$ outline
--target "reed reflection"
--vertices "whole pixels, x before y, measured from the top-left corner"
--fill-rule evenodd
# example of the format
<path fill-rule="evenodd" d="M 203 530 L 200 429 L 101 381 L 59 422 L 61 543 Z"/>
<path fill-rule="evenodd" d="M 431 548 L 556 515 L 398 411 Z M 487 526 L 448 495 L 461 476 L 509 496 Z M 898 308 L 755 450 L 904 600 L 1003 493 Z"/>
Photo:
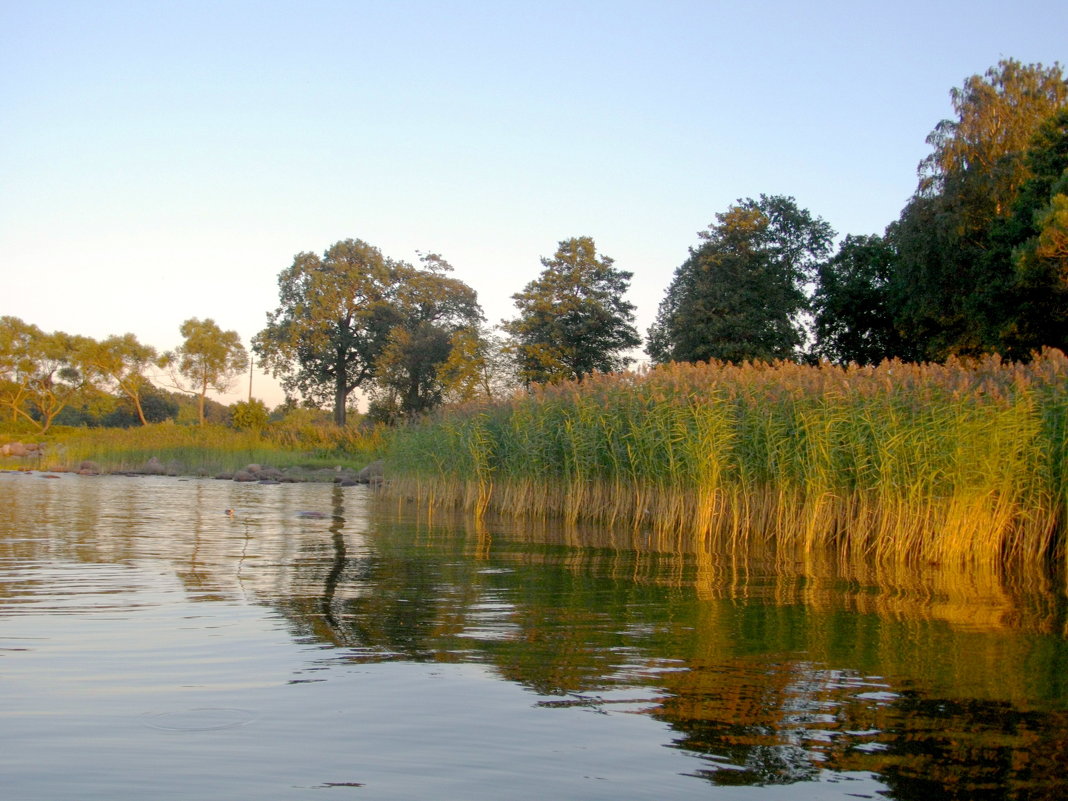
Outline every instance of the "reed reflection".
<path fill-rule="evenodd" d="M 665 723 L 673 745 L 697 757 L 695 772 L 716 784 L 779 784 L 812 780 L 826 771 L 878 773 L 897 799 L 1055 797 L 1068 759 L 1068 650 L 1064 641 L 1065 614 L 1058 576 L 1045 585 L 1022 582 L 1009 573 L 847 564 L 811 551 L 791 557 L 752 549 L 727 556 L 662 533 L 474 519 L 437 512 L 429 521 L 364 493 L 339 487 L 248 487 L 175 481 L 68 481 L 52 486 L 39 479 L 21 494 L 0 482 L 0 503 L 10 499 L 22 522 L 0 521 L 0 615 L 36 599 L 54 603 L 58 565 L 92 566 L 80 575 L 107 575 L 93 585 L 122 598 L 121 566 L 135 562 L 169 566 L 190 601 L 232 600 L 263 605 L 278 614 L 297 641 L 315 646 L 321 664 L 395 660 L 479 663 L 532 692 L 532 703 L 545 708 L 645 714 Z"/>

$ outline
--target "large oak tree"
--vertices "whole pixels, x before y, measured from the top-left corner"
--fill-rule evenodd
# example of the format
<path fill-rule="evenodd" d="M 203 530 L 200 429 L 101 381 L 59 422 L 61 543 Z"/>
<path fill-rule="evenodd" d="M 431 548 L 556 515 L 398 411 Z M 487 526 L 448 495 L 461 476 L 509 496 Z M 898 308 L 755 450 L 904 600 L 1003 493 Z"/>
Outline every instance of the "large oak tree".
<path fill-rule="evenodd" d="M 455 329 L 482 319 L 475 292 L 464 283 L 447 275 L 448 265 L 435 254 L 423 258 L 423 268 L 387 258 L 375 247 L 357 238 L 337 242 L 322 254 L 300 253 L 278 279 L 280 305 L 268 315 L 268 325 L 254 338 L 253 349 L 262 361 L 281 382 L 284 389 L 317 403 L 332 403 L 335 423 L 345 425 L 347 399 L 355 389 L 379 385 L 406 414 L 424 411 L 440 399 L 434 368 L 448 357 L 448 341 Z"/>

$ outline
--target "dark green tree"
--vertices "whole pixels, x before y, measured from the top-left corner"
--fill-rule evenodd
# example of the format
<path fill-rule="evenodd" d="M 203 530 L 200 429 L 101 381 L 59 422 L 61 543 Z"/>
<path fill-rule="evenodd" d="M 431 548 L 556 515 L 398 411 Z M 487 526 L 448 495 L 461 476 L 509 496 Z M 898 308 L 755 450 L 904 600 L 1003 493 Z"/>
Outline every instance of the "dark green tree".
<path fill-rule="evenodd" d="M 832 258 L 819 265 L 817 289 L 812 301 L 817 355 L 837 363 L 875 364 L 887 358 L 907 356 L 894 325 L 888 287 L 896 256 L 892 247 L 879 235 L 861 236 L 848 235 Z"/>
<path fill-rule="evenodd" d="M 119 397 L 115 409 L 101 418 L 98 424 L 107 427 L 118 427 L 127 428 L 141 424 L 141 416 L 151 424 L 176 419 L 179 413 L 180 405 L 174 394 L 148 384 L 140 392 L 140 413 L 135 409 L 129 397 Z"/>
<path fill-rule="evenodd" d="M 1008 261 L 1012 269 L 1007 295 L 1010 312 L 1004 316 L 998 333 L 1005 353 L 1016 358 L 1024 358 L 1031 352 L 1047 346 L 1068 350 L 1068 107 L 1048 119 L 1035 136 L 1026 158 L 1031 177 L 1021 186 L 1011 217 L 996 226 L 990 257 Z"/>
<path fill-rule="evenodd" d="M 379 360 L 375 395 L 380 407 L 393 409 L 396 415 L 407 417 L 427 412 L 443 402 L 445 384 L 439 370 L 450 358 L 456 336 L 463 331 L 476 331 L 483 318 L 476 292 L 464 282 L 448 275 L 452 268 L 437 253 L 421 256 L 423 269 L 399 264 L 392 300 L 396 322 L 391 330 L 388 343 Z"/>
<path fill-rule="evenodd" d="M 760 195 L 759 200 L 745 199 L 716 215 L 717 222 L 699 234 L 705 242 L 690 251 L 690 257 L 677 268 L 648 335 L 647 352 L 655 362 L 724 360 L 729 361 L 799 358 L 804 340 L 803 314 L 808 308 L 806 289 L 814 279 L 817 265 L 829 255 L 834 233 L 829 224 L 798 207 L 793 197 Z"/>
<path fill-rule="evenodd" d="M 518 318 L 502 323 L 502 328 L 510 337 L 521 381 L 526 384 L 578 380 L 596 372 L 610 372 L 622 369 L 633 360 L 624 353 L 642 343 L 634 324 L 634 306 L 624 299 L 632 274 L 613 267 L 614 260 L 597 252 L 594 240 L 588 236 L 561 240 L 553 257 L 540 259 L 544 270 L 520 292 L 512 296 L 519 313 Z"/>

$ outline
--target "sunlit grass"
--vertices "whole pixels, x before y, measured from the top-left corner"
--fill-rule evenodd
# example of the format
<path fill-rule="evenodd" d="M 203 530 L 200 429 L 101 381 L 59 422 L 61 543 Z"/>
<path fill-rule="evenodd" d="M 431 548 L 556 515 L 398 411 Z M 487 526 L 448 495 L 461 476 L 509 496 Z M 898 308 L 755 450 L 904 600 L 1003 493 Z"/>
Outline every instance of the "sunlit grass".
<path fill-rule="evenodd" d="M 1051 350 L 1027 365 L 1002 363 L 998 358 L 922 366 L 893 362 L 870 368 L 805 367 L 790 363 L 743 365 L 672 365 L 642 373 L 592 377 L 582 383 L 548 387 L 499 405 L 459 408 L 397 433 L 388 448 L 392 490 L 427 503 L 461 506 L 480 513 L 488 509 L 534 517 L 624 523 L 656 531 L 680 531 L 711 543 L 769 545 L 792 552 L 831 548 L 845 557 L 863 557 L 881 561 L 996 565 L 1011 560 L 1043 564 L 1060 553 L 1068 487 L 1065 480 L 1068 359 Z"/>
<path fill-rule="evenodd" d="M 57 428 L 44 440 L 45 448 L 43 457 L 15 464 L 54 470 L 74 470 L 87 460 L 106 472 L 140 471 L 153 458 L 170 471 L 196 475 L 212 475 L 235 471 L 251 463 L 283 468 L 297 466 L 310 468 L 337 467 L 361 468 L 381 454 L 385 443 L 380 429 L 364 430 L 320 425 L 275 424 L 260 432 L 238 431 L 222 426 L 188 426 L 164 423 L 126 429 Z"/>

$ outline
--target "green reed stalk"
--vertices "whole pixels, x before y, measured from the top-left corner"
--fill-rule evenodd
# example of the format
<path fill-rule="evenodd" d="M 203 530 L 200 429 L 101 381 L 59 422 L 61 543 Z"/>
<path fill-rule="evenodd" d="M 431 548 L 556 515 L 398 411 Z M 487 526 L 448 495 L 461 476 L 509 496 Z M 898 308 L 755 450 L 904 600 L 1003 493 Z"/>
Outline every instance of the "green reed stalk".
<path fill-rule="evenodd" d="M 622 522 L 657 532 L 680 532 L 734 546 L 758 544 L 793 552 L 831 548 L 843 555 L 896 563 L 925 562 L 991 565 L 1008 559 L 1041 564 L 1051 558 L 1063 559 L 1063 532 L 1068 506 L 1068 358 L 1051 350 L 1025 365 L 1001 363 L 995 356 L 974 362 L 919 366 L 890 361 L 876 368 L 803 367 L 792 363 L 732 365 L 671 365 L 643 373 L 590 377 L 581 383 L 542 388 L 500 404 L 457 408 L 397 432 L 389 444 L 388 459 L 395 488 L 427 503 L 463 506 L 480 514 L 491 509 L 537 518 Z"/>

